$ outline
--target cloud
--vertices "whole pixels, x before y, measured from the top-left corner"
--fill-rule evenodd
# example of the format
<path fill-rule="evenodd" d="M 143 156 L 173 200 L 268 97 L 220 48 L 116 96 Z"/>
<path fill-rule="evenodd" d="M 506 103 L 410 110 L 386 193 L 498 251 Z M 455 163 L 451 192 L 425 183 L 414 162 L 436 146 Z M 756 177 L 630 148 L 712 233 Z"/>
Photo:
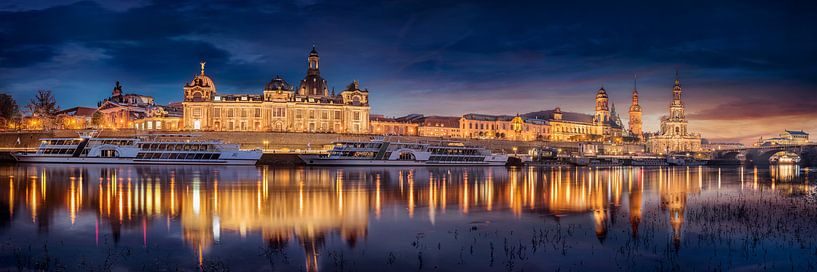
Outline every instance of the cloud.
<path fill-rule="evenodd" d="M 681 2 L 669 6 L 647 1 L 619 2 L 540 2 L 514 6 L 503 2 L 453 1 L 443 5 L 421 1 L 372 3 L 368 1 L 128 1 L 6 1 L 0 7 L 0 88 L 26 101 L 34 88 L 51 88 L 59 94 L 62 106 L 91 105 L 108 94 L 112 83 L 119 79 L 127 89 L 154 96 L 160 102 L 180 100 L 182 86 L 198 69 L 197 62 L 203 57 L 221 92 L 258 92 L 269 79 L 278 73 L 294 84 L 304 75 L 306 54 L 314 42 L 320 50 L 322 74 L 332 86 L 341 87 L 356 78 L 371 91 L 374 111 L 391 115 L 412 112 L 455 115 L 470 112 L 503 113 L 526 112 L 561 106 L 564 110 L 591 112 L 593 92 L 603 84 L 621 110 L 628 105 L 633 73 L 637 73 L 647 129 L 655 129 L 669 102 L 674 69 L 680 66 L 690 122 L 718 126 L 758 119 L 796 117 L 813 114 L 814 103 L 807 101 L 817 87 L 817 28 L 811 22 L 817 15 L 814 2 L 785 3 Z M 703 128 L 708 133 L 726 138 L 733 136 Z"/>

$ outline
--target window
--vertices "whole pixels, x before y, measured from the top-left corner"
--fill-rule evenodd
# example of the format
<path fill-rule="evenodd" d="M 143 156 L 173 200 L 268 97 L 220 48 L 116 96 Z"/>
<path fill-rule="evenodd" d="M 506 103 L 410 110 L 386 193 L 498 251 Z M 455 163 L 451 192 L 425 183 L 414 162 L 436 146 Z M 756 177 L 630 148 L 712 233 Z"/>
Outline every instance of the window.
<path fill-rule="evenodd" d="M 220 117 L 221 113 L 221 109 L 219 108 L 214 108 L 214 114 L 213 112 L 214 117 Z"/>
<path fill-rule="evenodd" d="M 248 110 L 246 109 L 242 109 L 241 112 L 241 117 L 248 117 Z"/>
<path fill-rule="evenodd" d="M 285 108 L 277 107 L 275 107 L 273 113 L 273 117 L 285 117 Z"/>
<path fill-rule="evenodd" d="M 353 120 L 358 121 L 361 119 L 360 112 L 354 112 L 354 115 Z"/>
<path fill-rule="evenodd" d="M 322 110 L 321 118 L 324 119 L 328 119 L 328 111 L 324 110 L 323 112 Z"/>
<path fill-rule="evenodd" d="M 157 130 L 161 130 L 162 128 L 162 122 L 160 121 L 156 121 L 156 122 L 155 126 Z"/>
<path fill-rule="evenodd" d="M 339 120 L 341 119 L 341 111 L 339 110 L 335 110 L 334 113 L 334 119 Z"/>
<path fill-rule="evenodd" d="M 194 124 L 193 126 L 195 130 L 200 130 L 201 128 L 201 121 L 197 119 L 198 120 L 194 120 Z M 149 124 L 149 128 L 150 130 L 150 126 Z"/>
<path fill-rule="evenodd" d="M 193 111 L 193 116 L 196 117 L 200 117 L 201 115 L 201 109 L 199 108 L 195 108 Z"/>
<path fill-rule="evenodd" d="M 311 119 L 315 119 L 315 114 L 314 110 L 309 110 L 309 118 Z"/>
<path fill-rule="evenodd" d="M 303 111 L 302 109 L 298 109 L 297 111 L 296 109 L 296 118 L 303 118 Z"/>
<path fill-rule="evenodd" d="M 147 128 L 148 130 L 152 130 L 153 128 L 153 122 L 149 121 L 145 122 L 147 123 Z"/>
<path fill-rule="evenodd" d="M 227 117 L 234 117 L 234 110 L 231 108 L 227 110 Z"/>
<path fill-rule="evenodd" d="M 259 108 L 255 108 L 255 117 L 260 118 L 261 116 L 261 109 Z"/>

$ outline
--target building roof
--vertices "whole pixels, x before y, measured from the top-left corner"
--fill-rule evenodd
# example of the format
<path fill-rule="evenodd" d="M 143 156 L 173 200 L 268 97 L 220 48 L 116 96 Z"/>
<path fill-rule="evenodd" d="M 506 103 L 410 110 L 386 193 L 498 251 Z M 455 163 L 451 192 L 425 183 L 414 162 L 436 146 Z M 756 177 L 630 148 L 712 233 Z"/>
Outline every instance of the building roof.
<path fill-rule="evenodd" d="M 227 101 L 231 102 L 240 101 L 257 101 L 255 102 L 263 101 L 263 99 L 262 95 L 254 94 L 225 94 L 217 96 L 219 99 L 215 101 L 223 101 L 221 102 Z"/>
<path fill-rule="evenodd" d="M 490 115 L 484 114 L 471 113 L 463 115 L 463 119 L 464 118 L 468 120 L 489 121 L 510 121 L 516 116 L 504 115 Z"/>
<path fill-rule="evenodd" d="M 808 136 L 809 134 L 801 130 L 797 131 L 793 130 L 785 130 L 786 133 L 793 135 L 804 136 Z"/>
<path fill-rule="evenodd" d="M 572 122 L 593 123 L 593 115 L 581 113 L 571 112 L 566 112 L 562 112 L 562 120 Z M 546 110 L 528 113 L 520 115 L 526 118 L 538 119 L 547 120 L 554 120 L 554 110 Z"/>
<path fill-rule="evenodd" d="M 460 117 L 446 116 L 428 116 L 423 118 L 421 125 L 428 127 L 440 127 L 459 128 L 459 123 Z"/>
<path fill-rule="evenodd" d="M 92 117 L 93 115 L 97 110 L 97 108 L 81 107 L 75 107 L 57 112 L 56 115 L 60 115 L 63 114 L 71 116 L 77 116 Z"/>
<path fill-rule="evenodd" d="M 265 87 L 264 91 L 292 91 L 294 90 L 293 86 L 284 80 L 280 75 L 276 75 Z"/>

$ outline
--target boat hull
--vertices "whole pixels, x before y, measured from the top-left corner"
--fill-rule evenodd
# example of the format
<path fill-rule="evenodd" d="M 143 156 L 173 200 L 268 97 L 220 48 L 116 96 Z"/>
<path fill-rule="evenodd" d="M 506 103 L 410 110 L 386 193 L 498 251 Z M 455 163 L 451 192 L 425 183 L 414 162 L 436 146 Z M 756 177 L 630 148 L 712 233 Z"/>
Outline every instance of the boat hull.
<path fill-rule="evenodd" d="M 503 166 L 507 163 L 502 161 L 464 162 L 441 162 L 419 161 L 397 160 L 378 160 L 364 159 L 360 160 L 350 159 L 309 158 L 305 156 L 301 156 L 302 161 L 307 165 L 324 166 Z"/>
<path fill-rule="evenodd" d="M 40 156 L 14 155 L 15 159 L 19 162 L 24 163 L 54 163 L 77 164 L 160 164 L 165 165 L 169 164 L 178 165 L 255 165 L 258 159 L 235 159 L 213 160 L 154 160 L 146 159 L 124 158 L 112 158 L 90 157 L 67 157 L 45 156 Z"/>

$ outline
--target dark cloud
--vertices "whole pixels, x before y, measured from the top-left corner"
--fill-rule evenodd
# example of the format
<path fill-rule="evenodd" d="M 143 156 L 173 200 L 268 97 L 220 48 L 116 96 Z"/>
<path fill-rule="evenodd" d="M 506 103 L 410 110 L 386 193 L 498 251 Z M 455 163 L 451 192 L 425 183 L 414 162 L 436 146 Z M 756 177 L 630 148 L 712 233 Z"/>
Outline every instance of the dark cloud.
<path fill-rule="evenodd" d="M 0 89 L 26 101 L 34 88 L 54 88 L 63 93 L 76 93 L 60 100 L 64 106 L 91 105 L 108 93 L 110 82 L 122 80 L 125 85 L 156 97 L 159 102 L 179 100 L 181 87 L 198 69 L 197 60 L 205 58 L 221 92 L 257 92 L 273 75 L 280 74 L 293 84 L 303 77 L 305 56 L 313 42 L 317 44 L 322 57 L 322 74 L 338 88 L 357 78 L 372 91 L 373 111 L 389 114 L 411 112 L 413 108 L 434 111 L 428 101 L 442 101 L 455 106 L 445 107 L 446 112 L 509 111 L 505 107 L 540 109 L 557 105 L 579 111 L 590 111 L 592 94 L 603 83 L 618 104 L 627 103 L 633 74 L 639 74 L 642 96 L 650 116 L 660 116 L 665 110 L 674 68 L 681 67 L 692 117 L 711 120 L 735 120 L 757 116 L 758 112 L 784 115 L 810 111 L 811 103 L 796 101 L 817 89 L 817 29 L 812 22 L 817 16 L 817 3 L 804 1 L 688 1 L 665 3 L 646 1 L 554 1 L 521 2 L 481 1 L 283 1 L 126 1 L 122 2 L 62 1 L 11 1 L 0 4 Z M 497 105 L 478 103 L 481 97 L 492 97 Z M 719 109 L 729 109 L 729 113 L 719 114 Z M 762 111 L 746 110 L 755 106 Z"/>

